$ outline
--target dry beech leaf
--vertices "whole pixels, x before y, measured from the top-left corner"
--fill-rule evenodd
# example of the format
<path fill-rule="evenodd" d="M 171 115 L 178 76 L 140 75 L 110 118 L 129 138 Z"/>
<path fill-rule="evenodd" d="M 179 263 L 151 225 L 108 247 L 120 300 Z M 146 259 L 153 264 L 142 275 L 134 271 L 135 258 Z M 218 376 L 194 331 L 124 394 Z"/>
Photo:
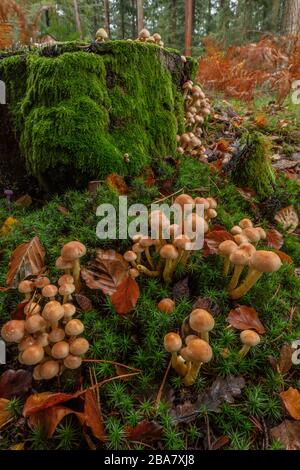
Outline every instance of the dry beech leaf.
<path fill-rule="evenodd" d="M 289 233 L 291 233 L 295 231 L 299 224 L 299 220 L 298 215 L 294 207 L 292 205 L 282 209 L 275 215 L 274 219 L 283 226 L 284 229 Z"/>
<path fill-rule="evenodd" d="M 24 312 L 25 307 L 28 303 L 28 301 L 26 301 L 18 304 L 13 312 L 12 311 L 11 318 L 17 320 L 21 320 L 25 319 L 26 316 Z"/>
<path fill-rule="evenodd" d="M 21 281 L 29 276 L 39 274 L 43 271 L 44 267 L 45 251 L 40 241 L 39 237 L 34 237 L 30 242 L 21 244 L 16 248 L 12 254 L 9 264 L 9 271 L 7 275 L 6 282 L 9 287 L 16 288 Z"/>
<path fill-rule="evenodd" d="M 20 369 L 16 371 L 11 369 L 9 369 L 2 374 L 0 378 L 0 398 L 12 399 L 11 398 L 23 395 L 28 392 L 31 387 L 32 383 L 32 375 L 29 371 Z"/>
<path fill-rule="evenodd" d="M 80 393 L 71 394 L 61 393 L 42 392 L 29 396 L 25 403 L 23 410 L 23 416 L 28 417 L 34 414 L 42 411 L 48 408 L 53 407 L 77 397 Z"/>
<path fill-rule="evenodd" d="M 210 232 L 209 232 L 205 235 L 204 246 L 204 256 L 207 256 L 211 254 L 217 254 L 218 252 L 218 248 L 220 244 L 221 243 L 226 240 L 233 240 L 233 235 L 228 232 L 224 230 L 214 230 Z"/>
<path fill-rule="evenodd" d="M 32 203 L 32 199 L 30 195 L 26 194 L 22 196 L 15 201 L 15 205 L 19 207 L 25 208 L 29 207 Z"/>
<path fill-rule="evenodd" d="M 136 304 L 139 298 L 140 294 L 139 286 L 135 280 L 129 276 L 124 279 L 124 281 L 118 285 L 117 289 L 111 296 L 111 302 L 115 309 L 118 314 L 124 315 L 132 311 Z"/>
<path fill-rule="evenodd" d="M 188 277 L 185 277 L 185 278 L 175 283 L 172 289 L 172 296 L 174 300 L 181 298 L 185 298 L 189 299 L 190 295 L 190 291 L 188 283 Z"/>
<path fill-rule="evenodd" d="M 236 308 L 231 310 L 226 320 L 235 328 L 242 330 L 252 329 L 256 330 L 260 334 L 265 333 L 265 329 L 260 321 L 257 313 L 255 309 L 251 307 L 244 305 L 238 305 Z"/>
<path fill-rule="evenodd" d="M 128 276 L 128 264 L 121 255 L 114 250 L 105 250 L 99 249 L 96 254 L 96 258 L 85 267 L 81 269 L 81 276 L 84 280 L 90 289 L 100 289 L 105 294 L 111 295 L 116 292 L 117 288 Z"/>
<path fill-rule="evenodd" d="M 289 372 L 293 365 L 292 356 L 296 348 L 292 348 L 291 344 L 289 343 L 285 343 L 282 347 L 280 352 L 280 356 L 278 361 L 277 364 L 277 371 L 283 375 Z"/>
<path fill-rule="evenodd" d="M 133 441 L 145 442 L 146 443 L 156 441 L 161 439 L 162 434 L 163 430 L 162 426 L 155 421 L 150 421 L 144 420 L 139 423 L 133 428 L 127 428 L 127 432 L 126 436 L 128 440 Z"/>
<path fill-rule="evenodd" d="M 111 189 L 115 190 L 118 194 L 123 195 L 121 194 L 126 194 L 128 193 L 128 189 L 124 180 L 122 177 L 115 173 L 111 173 L 106 179 L 107 184 Z"/>
<path fill-rule="evenodd" d="M 4 398 L 0 398 L 0 429 L 10 422 L 13 416 L 11 412 L 8 410 L 9 400 Z"/>
<path fill-rule="evenodd" d="M 265 241 L 267 245 L 268 246 L 273 248 L 276 250 L 280 250 L 284 243 L 284 240 L 282 234 L 275 229 L 270 229 L 267 234 L 266 240 Z"/>
<path fill-rule="evenodd" d="M 18 443 L 13 445 L 9 448 L 9 450 L 16 451 L 24 451 L 25 449 L 25 444 L 23 441 L 22 443 Z"/>
<path fill-rule="evenodd" d="M 230 374 L 224 378 L 218 377 L 213 383 L 210 388 L 204 391 L 199 397 L 197 402 L 199 407 L 201 404 L 206 406 L 210 410 L 216 412 L 220 412 L 220 406 L 223 400 L 229 403 L 234 403 L 234 398 L 240 396 L 242 391 L 246 384 L 245 379 L 241 376 L 234 376 Z"/>
<path fill-rule="evenodd" d="M 296 420 L 300 421 L 300 393 L 297 389 L 290 387 L 288 390 L 280 393 L 280 396 L 285 406 L 291 417 L 292 417 Z"/>
<path fill-rule="evenodd" d="M 104 426 L 102 413 L 100 405 L 98 404 L 95 395 L 92 390 L 89 389 L 85 394 L 84 410 L 84 414 L 85 424 L 91 429 L 93 436 L 97 438 L 99 441 L 104 442 L 106 441 L 106 435 Z"/>
<path fill-rule="evenodd" d="M 300 422 L 288 420 L 284 420 L 280 425 L 272 428 L 270 430 L 271 437 L 280 441 L 284 446 L 286 450 L 300 450 Z"/>
<path fill-rule="evenodd" d="M 254 197 L 256 196 L 256 192 L 253 189 L 249 188 L 240 188 L 236 187 L 236 191 L 246 200 L 250 202 L 252 202 Z"/>
<path fill-rule="evenodd" d="M 294 261 L 290 256 L 283 252 L 279 250 L 274 250 L 275 252 L 279 257 L 283 263 L 293 264 L 294 262 Z"/>
<path fill-rule="evenodd" d="M 77 415 L 80 413 L 75 413 L 72 409 L 62 406 L 53 406 L 43 410 L 37 413 L 31 415 L 28 420 L 28 424 L 31 429 L 34 429 L 38 427 L 42 429 L 46 437 L 46 438 L 50 439 L 53 435 L 57 427 L 62 420 L 62 419 L 71 414 L 75 414 Z"/>

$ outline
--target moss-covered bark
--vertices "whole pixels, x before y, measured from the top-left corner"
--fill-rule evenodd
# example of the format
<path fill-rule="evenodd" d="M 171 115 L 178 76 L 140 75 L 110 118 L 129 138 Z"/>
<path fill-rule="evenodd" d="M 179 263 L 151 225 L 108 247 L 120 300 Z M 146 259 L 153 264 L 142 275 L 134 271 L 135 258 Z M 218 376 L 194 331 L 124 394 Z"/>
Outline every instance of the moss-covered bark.
<path fill-rule="evenodd" d="M 135 175 L 151 162 L 152 157 L 162 157 L 175 152 L 177 132 L 183 131 L 183 103 L 180 84 L 195 73 L 195 63 L 191 60 L 183 64 L 178 53 L 149 44 L 125 41 L 115 41 L 103 44 L 81 45 L 73 43 L 49 47 L 37 52 L 17 55 L 0 59 L 0 79 L 6 82 L 8 90 L 8 104 L 12 125 L 15 129 L 21 155 L 24 159 L 28 173 L 49 182 L 51 186 L 57 187 L 68 177 L 70 183 L 80 186 L 89 178 L 101 178 L 115 171 L 123 175 Z M 126 163 L 123 158 L 124 152 L 130 155 L 130 163 Z M 1 155 L 0 160 L 9 156 Z"/>

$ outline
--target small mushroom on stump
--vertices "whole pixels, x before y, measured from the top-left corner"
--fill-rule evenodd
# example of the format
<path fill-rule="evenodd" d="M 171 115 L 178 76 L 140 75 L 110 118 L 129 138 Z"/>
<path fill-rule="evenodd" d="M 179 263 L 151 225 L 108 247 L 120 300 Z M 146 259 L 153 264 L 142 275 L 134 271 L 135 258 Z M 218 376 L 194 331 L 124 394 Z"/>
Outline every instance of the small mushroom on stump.
<path fill-rule="evenodd" d="M 255 346 L 259 344 L 260 342 L 260 337 L 255 331 L 251 330 L 245 330 L 241 332 L 240 337 L 243 346 L 239 352 L 240 357 L 242 357 L 242 358 L 249 352 L 250 348 Z"/>

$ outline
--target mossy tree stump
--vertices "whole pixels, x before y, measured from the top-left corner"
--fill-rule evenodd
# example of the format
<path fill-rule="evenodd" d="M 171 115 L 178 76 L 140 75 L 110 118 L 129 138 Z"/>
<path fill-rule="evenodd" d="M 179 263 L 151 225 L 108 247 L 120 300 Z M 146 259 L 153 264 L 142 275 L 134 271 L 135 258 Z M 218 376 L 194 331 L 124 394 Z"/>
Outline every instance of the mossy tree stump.
<path fill-rule="evenodd" d="M 191 59 L 183 63 L 178 52 L 159 48 L 157 45 L 126 41 L 115 41 L 102 44 L 83 45 L 72 43 L 55 45 L 34 52 L 5 57 L 0 60 L 0 79 L 7 84 L 7 97 L 10 125 L 15 133 L 19 151 L 12 155 L 6 152 L 0 156 L 0 160 L 15 160 L 19 165 L 23 160 L 27 172 L 52 189 L 69 185 L 80 187 L 86 184 L 87 180 L 102 178 L 115 171 L 123 176 L 139 174 L 143 168 L 151 163 L 152 158 L 164 157 L 176 151 L 176 134 L 182 132 L 184 111 L 181 85 L 185 80 L 194 76 L 197 63 Z M 125 153 L 129 153 L 130 163 L 126 162 L 123 157 Z"/>

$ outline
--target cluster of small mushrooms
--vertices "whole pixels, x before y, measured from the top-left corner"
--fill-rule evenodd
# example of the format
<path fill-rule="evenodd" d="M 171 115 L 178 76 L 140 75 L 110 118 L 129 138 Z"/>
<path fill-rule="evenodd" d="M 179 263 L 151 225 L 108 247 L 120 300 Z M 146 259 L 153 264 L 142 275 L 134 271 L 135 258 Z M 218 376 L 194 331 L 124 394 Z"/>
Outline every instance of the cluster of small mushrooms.
<path fill-rule="evenodd" d="M 210 362 L 213 356 L 212 350 L 209 344 L 209 332 L 214 328 L 215 322 L 213 317 L 207 310 L 201 309 L 194 309 L 184 322 L 187 323 L 191 334 L 185 335 L 183 327 L 181 336 L 177 333 L 173 332 L 167 333 L 164 338 L 164 346 L 166 351 L 172 354 L 171 364 L 174 369 L 183 379 L 185 385 L 190 387 L 194 383 L 199 373 L 202 364 Z"/>
<path fill-rule="evenodd" d="M 72 294 L 76 291 L 75 281 L 78 276 L 78 267 L 79 257 L 85 253 L 85 247 L 79 242 L 74 241 L 66 244 L 60 252 L 70 264 L 65 268 L 65 272 L 58 280 L 58 285 L 51 284 L 49 279 L 44 275 L 30 280 L 24 280 L 20 282 L 18 288 L 19 292 L 25 296 L 23 300 L 26 304 L 24 308 L 25 320 L 10 320 L 2 327 L 1 335 L 5 342 L 18 344 L 19 354 L 18 358 L 20 363 L 29 366 L 34 366 L 33 375 L 36 380 L 49 380 L 61 374 L 64 369 L 76 369 L 80 367 L 82 362 L 82 356 L 89 350 L 89 343 L 84 337 L 80 336 L 84 330 L 84 325 L 80 320 L 75 318 L 76 308 L 72 302 Z"/>
<path fill-rule="evenodd" d="M 211 361 L 213 353 L 209 343 L 209 332 L 215 327 L 215 321 L 212 315 L 206 310 L 198 308 L 193 310 L 187 318 L 183 322 L 180 335 L 175 332 L 167 333 L 164 338 L 164 347 L 167 352 L 171 353 L 171 364 L 173 368 L 183 379 L 184 385 L 189 386 L 194 384 L 202 365 Z M 238 354 L 241 359 L 248 353 L 250 349 L 260 343 L 260 337 L 255 331 L 249 330 L 243 330 L 240 335 L 240 340 L 243 345 Z M 158 305 L 159 310 L 170 314 L 174 309 L 175 303 L 170 299 L 163 299 Z"/>
<path fill-rule="evenodd" d="M 151 230 L 151 236 L 138 234 L 133 237 L 133 244 L 131 250 L 126 251 L 123 256 L 125 260 L 131 264 L 137 275 L 142 273 L 150 277 L 157 277 L 161 276 L 166 283 L 171 282 L 173 274 L 178 266 L 185 266 L 191 254 L 194 250 L 193 245 L 195 242 L 198 230 L 205 234 L 209 229 L 209 221 L 217 216 L 216 208 L 217 204 L 216 200 L 211 197 L 207 198 L 199 197 L 193 198 L 187 194 L 181 194 L 175 198 L 174 203 L 178 205 L 182 210 L 183 215 L 185 215 L 185 207 L 189 207 L 188 215 L 184 217 L 180 224 L 174 223 L 160 210 L 151 211 L 149 218 Z M 204 212 L 202 217 L 193 211 L 197 205 L 203 205 Z"/>
<path fill-rule="evenodd" d="M 259 250 L 255 247 L 260 241 L 266 239 L 266 233 L 262 227 L 254 227 L 252 221 L 245 218 L 240 221 L 238 225 L 234 226 L 231 230 L 233 236 L 233 240 L 227 240 L 221 243 L 218 248 L 218 254 L 224 258 L 223 271 L 225 277 L 232 271 L 232 276 L 228 286 L 229 294 L 232 299 L 239 299 L 249 291 L 263 273 L 270 273 L 278 271 L 282 264 L 280 257 L 275 252 L 263 250 Z M 245 269 L 248 269 L 244 278 L 240 283 L 241 277 Z"/>
<path fill-rule="evenodd" d="M 206 116 L 208 116 L 211 112 L 210 102 L 204 93 L 199 84 L 195 84 L 190 80 L 189 80 L 183 84 L 185 107 L 185 126 L 186 132 L 181 135 L 177 135 L 177 152 L 183 154 L 189 154 L 192 156 L 203 156 L 206 149 L 202 144 L 201 137 L 203 132 L 202 127 Z"/>
<path fill-rule="evenodd" d="M 164 42 L 163 42 L 160 34 L 159 33 L 155 33 L 152 35 L 151 36 L 150 32 L 145 28 L 139 32 L 137 41 L 144 42 L 155 44 L 163 48 L 164 46 Z"/>

